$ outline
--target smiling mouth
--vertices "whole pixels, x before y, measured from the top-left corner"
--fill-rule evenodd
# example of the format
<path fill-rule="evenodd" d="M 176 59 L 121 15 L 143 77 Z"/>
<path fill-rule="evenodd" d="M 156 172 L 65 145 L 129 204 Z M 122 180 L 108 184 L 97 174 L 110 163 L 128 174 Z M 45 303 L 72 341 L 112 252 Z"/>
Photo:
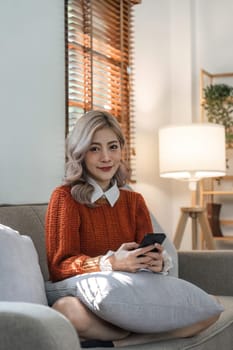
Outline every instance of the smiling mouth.
<path fill-rule="evenodd" d="M 98 168 L 100 170 L 106 172 L 110 171 L 112 168 L 112 166 L 108 167 L 104 167 Z"/>

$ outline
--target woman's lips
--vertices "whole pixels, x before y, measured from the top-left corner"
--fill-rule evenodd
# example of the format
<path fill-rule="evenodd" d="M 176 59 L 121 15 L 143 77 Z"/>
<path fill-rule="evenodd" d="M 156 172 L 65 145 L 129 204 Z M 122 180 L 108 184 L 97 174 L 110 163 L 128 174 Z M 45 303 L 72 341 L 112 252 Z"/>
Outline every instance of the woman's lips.
<path fill-rule="evenodd" d="M 112 167 L 113 166 L 108 166 L 110 167 L 99 167 L 98 169 L 105 172 L 111 171 Z"/>

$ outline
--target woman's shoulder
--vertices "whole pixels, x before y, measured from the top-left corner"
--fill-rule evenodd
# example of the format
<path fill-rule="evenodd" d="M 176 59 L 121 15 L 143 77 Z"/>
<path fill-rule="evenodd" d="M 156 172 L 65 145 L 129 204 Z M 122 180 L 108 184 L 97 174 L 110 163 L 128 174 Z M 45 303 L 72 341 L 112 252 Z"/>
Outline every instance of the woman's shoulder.
<path fill-rule="evenodd" d="M 136 199 L 140 200 L 143 199 L 143 198 L 142 194 L 138 192 L 133 190 L 130 186 L 126 185 L 126 186 L 120 188 L 120 192 L 123 197 L 133 198 Z"/>
<path fill-rule="evenodd" d="M 59 186 L 58 186 L 54 189 L 52 193 L 51 198 L 66 197 L 71 197 L 71 187 L 66 185 L 61 185 Z"/>
<path fill-rule="evenodd" d="M 61 193 L 70 193 L 71 191 L 71 187 L 67 185 L 62 185 L 55 187 L 55 189 L 53 190 L 53 194 L 54 192 Z"/>

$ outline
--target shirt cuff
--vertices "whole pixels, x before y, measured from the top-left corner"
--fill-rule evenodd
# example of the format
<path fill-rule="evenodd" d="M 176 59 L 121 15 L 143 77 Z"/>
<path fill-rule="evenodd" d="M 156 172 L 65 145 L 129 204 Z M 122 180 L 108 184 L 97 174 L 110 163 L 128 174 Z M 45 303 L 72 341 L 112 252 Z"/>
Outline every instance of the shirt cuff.
<path fill-rule="evenodd" d="M 162 254 L 163 258 L 163 268 L 161 272 L 163 274 L 167 275 L 169 270 L 174 266 L 173 264 L 172 257 L 168 254 L 166 250 L 163 250 Z"/>
<path fill-rule="evenodd" d="M 99 265 L 100 271 L 112 271 L 112 266 L 108 258 L 115 253 L 113 252 L 115 251 L 110 251 L 112 250 L 108 251 L 106 255 L 102 256 L 99 261 Z"/>

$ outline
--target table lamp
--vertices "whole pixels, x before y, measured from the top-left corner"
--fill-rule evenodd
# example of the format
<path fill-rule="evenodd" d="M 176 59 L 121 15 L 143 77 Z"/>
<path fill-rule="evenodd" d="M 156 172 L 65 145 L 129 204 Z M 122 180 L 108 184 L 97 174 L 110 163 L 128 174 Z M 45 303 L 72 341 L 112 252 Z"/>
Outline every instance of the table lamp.
<path fill-rule="evenodd" d="M 164 178 L 169 178 L 186 181 L 192 193 L 196 194 L 197 182 L 203 178 L 224 176 L 226 169 L 225 138 L 225 129 L 223 125 L 208 123 L 194 123 L 186 125 L 173 125 L 162 127 L 159 131 L 159 158 L 160 176 Z M 187 208 L 181 208 L 181 215 L 174 238 L 174 244 L 179 249 L 188 217 L 192 217 L 192 241 L 193 249 L 197 249 L 197 221 L 199 220 L 207 247 L 214 250 L 214 245 L 210 229 L 204 208 L 196 206 L 196 199 L 192 201 L 192 206 Z M 196 198 L 196 195 L 192 197 Z"/>

